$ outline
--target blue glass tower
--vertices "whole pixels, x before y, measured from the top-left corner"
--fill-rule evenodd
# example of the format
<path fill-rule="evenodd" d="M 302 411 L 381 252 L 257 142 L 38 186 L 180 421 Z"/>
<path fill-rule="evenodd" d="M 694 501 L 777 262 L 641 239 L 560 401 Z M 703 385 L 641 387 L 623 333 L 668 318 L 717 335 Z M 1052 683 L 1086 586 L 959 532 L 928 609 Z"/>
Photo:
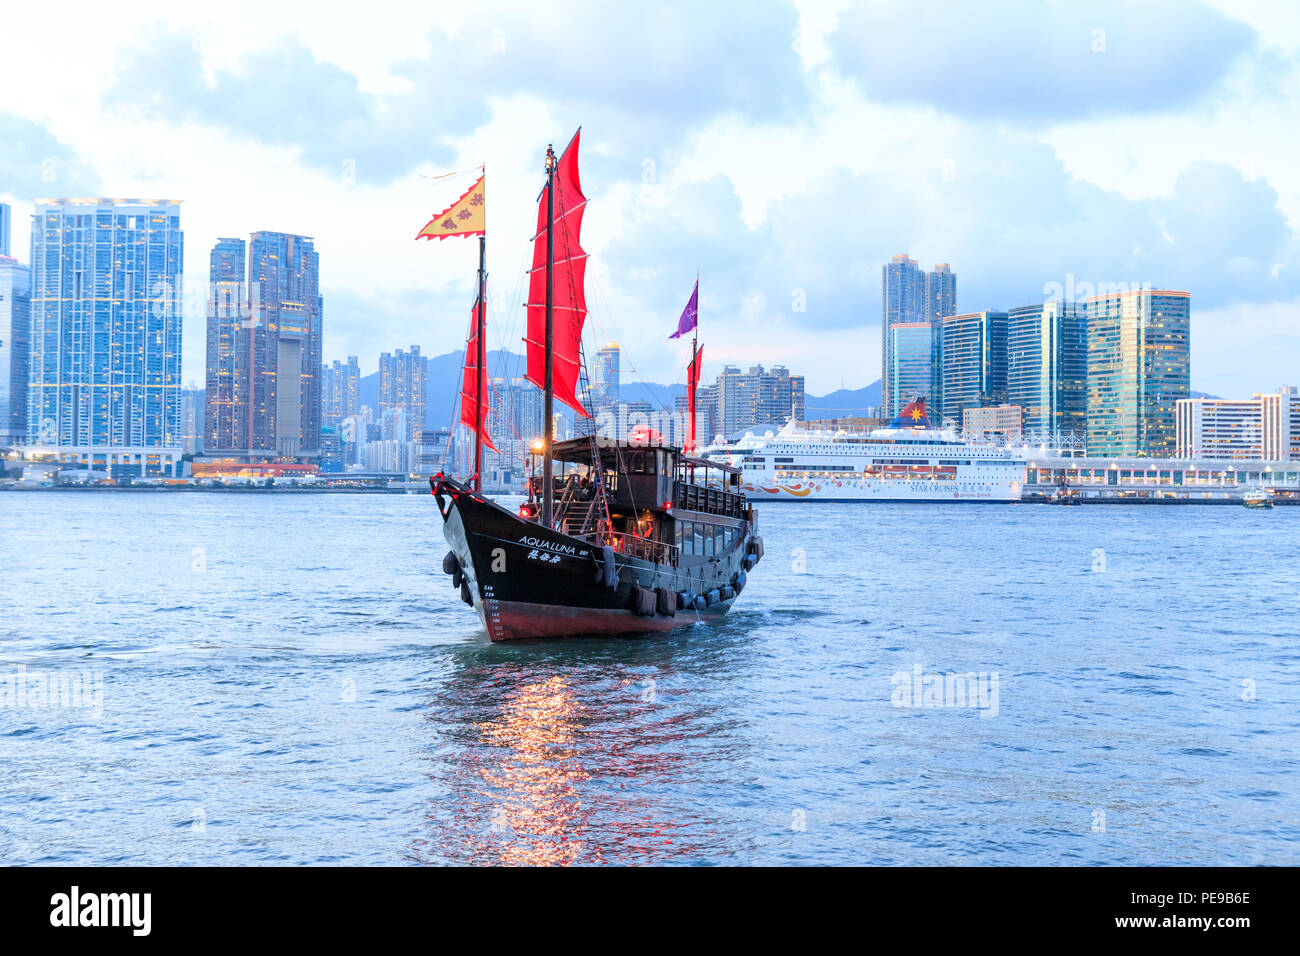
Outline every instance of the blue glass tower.
<path fill-rule="evenodd" d="M 117 447 L 176 446 L 180 445 L 181 304 L 183 247 L 179 202 L 160 200 L 64 199 L 38 201 L 32 225 L 30 370 L 27 427 L 28 441 L 47 445 Z"/>

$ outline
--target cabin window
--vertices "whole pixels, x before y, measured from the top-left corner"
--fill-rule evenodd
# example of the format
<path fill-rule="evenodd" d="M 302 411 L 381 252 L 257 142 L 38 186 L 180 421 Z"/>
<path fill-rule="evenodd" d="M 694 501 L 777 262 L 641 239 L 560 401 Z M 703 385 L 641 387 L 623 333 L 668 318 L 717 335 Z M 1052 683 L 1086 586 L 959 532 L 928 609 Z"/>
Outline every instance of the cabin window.
<path fill-rule="evenodd" d="M 704 542 L 705 534 L 705 525 L 701 522 L 692 522 L 693 537 L 692 554 L 700 556 L 706 554 Z"/>

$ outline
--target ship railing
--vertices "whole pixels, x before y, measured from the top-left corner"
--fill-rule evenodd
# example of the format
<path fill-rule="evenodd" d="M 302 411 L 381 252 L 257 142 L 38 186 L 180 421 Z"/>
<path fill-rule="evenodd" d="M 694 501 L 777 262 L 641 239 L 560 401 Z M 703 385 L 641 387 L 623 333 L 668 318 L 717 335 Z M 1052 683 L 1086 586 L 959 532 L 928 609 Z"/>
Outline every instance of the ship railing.
<path fill-rule="evenodd" d="M 703 486 L 677 481 L 674 485 L 674 507 L 681 509 L 731 517 L 743 517 L 746 506 L 745 495 L 736 494 L 715 486 Z"/>
<path fill-rule="evenodd" d="M 611 545 L 615 553 L 656 563 L 677 566 L 680 550 L 677 546 L 638 535 L 619 532 L 608 531 L 579 536 L 597 546 Z"/>

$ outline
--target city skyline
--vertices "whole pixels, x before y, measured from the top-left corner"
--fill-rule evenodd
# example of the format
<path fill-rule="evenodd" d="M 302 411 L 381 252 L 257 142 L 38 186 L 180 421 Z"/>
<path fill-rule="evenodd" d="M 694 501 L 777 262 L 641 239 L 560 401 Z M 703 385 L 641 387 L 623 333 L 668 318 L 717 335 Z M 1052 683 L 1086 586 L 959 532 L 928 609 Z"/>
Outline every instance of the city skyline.
<path fill-rule="evenodd" d="M 491 347 L 517 347 L 514 263 L 523 261 L 544 146 L 584 123 L 594 150 L 586 179 L 595 343 L 616 339 L 648 380 L 675 381 L 687 355 L 663 341 L 698 270 L 702 340 L 729 345 L 728 362 L 787 364 L 804 370 L 811 393 L 872 383 L 880 340 L 878 264 L 903 248 L 925 264 L 947 261 L 962 275 L 962 308 L 1005 309 L 1042 299 L 1046 285 L 1140 281 L 1194 292 L 1195 389 L 1239 396 L 1292 378 L 1300 356 L 1294 222 L 1300 222 L 1300 179 L 1285 92 L 1300 84 L 1298 11 L 1281 7 L 1236 9 L 1225 3 L 1180 5 L 1177 35 L 1165 31 L 1166 5 L 1099 4 L 1082 11 L 1029 6 L 1001 14 L 957 8 L 906 18 L 886 9 L 801 4 L 728 18 L 738 42 L 722 43 L 719 26 L 670 15 L 655 42 L 620 36 L 614 47 L 641 62 L 611 90 L 591 78 L 611 73 L 604 58 L 552 77 L 532 68 L 530 36 L 551 37 L 555 25 L 526 5 L 491 14 L 411 7 L 403 37 L 375 25 L 307 23 L 285 11 L 259 11 L 262 31 L 234 31 L 202 12 L 159 7 L 160 24 L 143 32 L 101 10 L 69 29 L 32 7 L 13 11 L 16 33 L 58 33 L 72 57 L 93 49 L 97 66 L 76 89 L 21 83 L 39 68 L 40 49 L 17 45 L 0 68 L 8 88 L 25 90 L 1 111 L 0 200 L 14 203 L 12 249 L 25 261 L 32 201 L 46 196 L 169 195 L 186 200 L 186 287 L 206 282 L 206 251 L 219 238 L 262 226 L 314 237 L 330 268 L 322 294 L 331 302 L 325 361 L 375 354 L 395 342 L 420 342 L 431 355 L 453 349 L 473 294 L 473 249 L 427 249 L 410 238 L 445 195 L 427 176 L 486 163 L 494 170 L 489 225 Z M 183 380 L 202 379 L 202 293 L 186 299 Z M 707 71 L 687 82 L 667 68 L 666 48 L 689 57 L 711 49 Z M 303 103 L 289 122 L 256 94 L 272 82 Z M 443 62 L 479 50 L 474 70 L 447 84 Z M 911 84 L 898 84 L 898 49 L 921 49 Z M 597 44 L 617 26 L 593 8 L 586 16 Z M 868 143 L 846 131 L 872 129 Z"/>

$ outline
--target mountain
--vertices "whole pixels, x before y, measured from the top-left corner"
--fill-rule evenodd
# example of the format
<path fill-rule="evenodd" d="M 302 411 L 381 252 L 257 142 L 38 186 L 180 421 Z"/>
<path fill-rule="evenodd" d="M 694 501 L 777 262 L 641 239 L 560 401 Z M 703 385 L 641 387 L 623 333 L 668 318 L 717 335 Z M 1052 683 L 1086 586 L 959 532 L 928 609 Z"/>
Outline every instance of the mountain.
<path fill-rule="evenodd" d="M 427 358 L 426 428 L 446 428 L 452 421 L 456 406 L 464 353 L 463 349 Z M 823 418 L 865 415 L 867 409 L 880 404 L 880 381 L 872 384 L 858 389 L 840 389 L 825 396 L 807 396 L 805 401 L 807 418 Z M 625 402 L 645 401 L 655 408 L 673 408 L 675 399 L 685 394 L 685 384 L 681 382 L 669 384 L 624 380 L 620 385 L 620 399 Z M 523 378 L 526 365 L 524 356 L 507 350 L 490 350 L 487 355 L 487 369 L 493 378 Z M 360 377 L 360 403 L 378 411 L 378 371 Z"/>
<path fill-rule="evenodd" d="M 840 389 L 823 396 L 806 395 L 805 400 L 805 418 L 810 419 L 864 416 L 870 411 L 878 408 L 881 402 L 881 380 L 857 389 Z"/>

